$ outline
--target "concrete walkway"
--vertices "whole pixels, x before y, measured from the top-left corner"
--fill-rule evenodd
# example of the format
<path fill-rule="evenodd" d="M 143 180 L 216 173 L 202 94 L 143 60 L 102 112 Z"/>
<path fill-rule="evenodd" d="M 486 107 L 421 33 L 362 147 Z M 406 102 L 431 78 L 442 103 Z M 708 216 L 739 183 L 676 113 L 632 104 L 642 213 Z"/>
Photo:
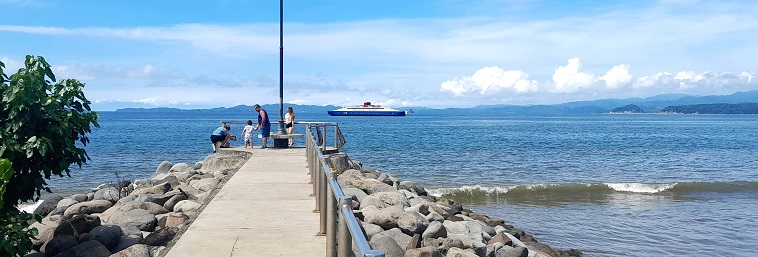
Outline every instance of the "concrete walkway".
<path fill-rule="evenodd" d="M 317 235 L 319 228 L 319 214 L 311 212 L 315 209 L 315 199 L 310 196 L 312 189 L 310 184 L 304 148 L 276 149 L 271 148 L 267 150 L 252 149 L 253 155 L 223 187 L 165 256 L 171 257 L 200 256 L 325 256 L 325 237 Z"/>

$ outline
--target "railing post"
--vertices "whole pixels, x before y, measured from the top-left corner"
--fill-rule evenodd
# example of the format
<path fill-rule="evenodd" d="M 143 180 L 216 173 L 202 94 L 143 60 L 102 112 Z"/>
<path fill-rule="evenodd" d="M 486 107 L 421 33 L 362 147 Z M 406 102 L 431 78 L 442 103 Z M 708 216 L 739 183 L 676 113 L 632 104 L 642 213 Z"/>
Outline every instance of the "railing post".
<path fill-rule="evenodd" d="M 319 184 L 319 194 L 318 192 L 319 204 L 318 202 L 320 213 L 320 221 L 321 227 L 319 235 L 326 235 L 326 219 L 328 214 L 327 205 L 327 190 L 329 190 L 327 184 L 328 184 L 325 172 L 327 172 L 323 169 L 325 161 L 325 158 L 321 158 L 319 162 L 320 166 L 322 167 L 318 175 L 319 179 L 318 178 Z"/>
<path fill-rule="evenodd" d="M 331 186 L 332 181 L 336 181 L 337 177 L 337 172 L 331 170 L 327 173 L 329 173 L 329 177 L 326 184 L 330 185 L 327 189 L 327 204 L 328 202 L 327 211 L 327 253 L 326 255 L 330 257 L 336 257 L 337 255 L 336 247 L 338 243 L 337 240 L 337 228 L 338 208 L 336 199 L 334 194 L 334 190 Z"/>
<path fill-rule="evenodd" d="M 347 219 L 350 218 L 342 214 L 342 217 L 339 228 L 338 237 L 338 256 L 343 257 L 352 257 L 352 238 L 349 229 L 347 225 Z M 348 208 L 352 209 L 352 196 L 342 196 L 339 200 L 339 208 Z"/>

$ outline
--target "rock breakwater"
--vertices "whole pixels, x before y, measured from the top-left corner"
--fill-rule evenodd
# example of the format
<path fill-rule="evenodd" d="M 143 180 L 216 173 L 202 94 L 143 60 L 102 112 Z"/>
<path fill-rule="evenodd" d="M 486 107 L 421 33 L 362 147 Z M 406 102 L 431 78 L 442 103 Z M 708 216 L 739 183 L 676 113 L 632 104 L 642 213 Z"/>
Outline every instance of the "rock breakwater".
<path fill-rule="evenodd" d="M 354 212 L 361 222 L 372 249 L 384 250 L 387 257 L 418 257 L 422 256 L 473 257 L 509 257 L 522 256 L 553 257 L 582 256 L 581 252 L 574 250 L 561 251 L 540 243 L 532 236 L 521 230 L 506 224 L 504 220 L 476 213 L 451 200 L 429 195 L 424 188 L 410 181 L 403 181 L 359 162 L 347 159 L 344 152 L 330 157 L 329 164 L 336 164 L 339 173 L 338 180 L 344 194 L 352 196 Z"/>
<path fill-rule="evenodd" d="M 206 157 L 203 161 L 194 164 L 162 162 L 150 178 L 133 181 L 122 181 L 101 185 L 87 193 L 64 196 L 57 195 L 48 197 L 33 212 L 44 217 L 41 222 L 36 222 L 30 226 L 38 229 L 39 235 L 33 241 L 36 252 L 26 255 L 37 257 L 85 257 L 114 256 L 155 257 L 165 255 L 167 248 L 191 223 L 220 188 L 250 157 L 252 153 L 240 151 L 223 151 Z"/>

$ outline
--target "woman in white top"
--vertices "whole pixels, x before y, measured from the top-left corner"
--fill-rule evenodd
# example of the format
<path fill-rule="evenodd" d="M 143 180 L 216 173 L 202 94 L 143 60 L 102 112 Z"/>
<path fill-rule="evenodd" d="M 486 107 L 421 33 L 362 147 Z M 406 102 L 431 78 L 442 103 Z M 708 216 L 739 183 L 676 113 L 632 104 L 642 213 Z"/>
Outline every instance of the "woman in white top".
<path fill-rule="evenodd" d="M 292 134 L 294 130 L 295 115 L 292 107 L 288 107 L 287 112 L 284 117 L 286 129 L 287 134 Z M 293 140 L 291 137 L 289 140 L 289 144 L 287 145 L 291 146 L 293 144 Z"/>

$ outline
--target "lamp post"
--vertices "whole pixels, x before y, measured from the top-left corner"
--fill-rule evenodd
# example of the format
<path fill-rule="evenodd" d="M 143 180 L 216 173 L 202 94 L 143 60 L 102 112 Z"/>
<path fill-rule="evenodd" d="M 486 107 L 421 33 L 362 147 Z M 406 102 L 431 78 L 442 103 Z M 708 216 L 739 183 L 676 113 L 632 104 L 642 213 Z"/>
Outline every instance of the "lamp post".
<path fill-rule="evenodd" d="M 277 134 L 285 134 L 287 133 L 285 129 L 283 111 L 283 0 L 280 0 L 280 63 L 280 67 L 279 77 L 280 81 L 279 86 L 280 99 L 279 118 Z"/>

